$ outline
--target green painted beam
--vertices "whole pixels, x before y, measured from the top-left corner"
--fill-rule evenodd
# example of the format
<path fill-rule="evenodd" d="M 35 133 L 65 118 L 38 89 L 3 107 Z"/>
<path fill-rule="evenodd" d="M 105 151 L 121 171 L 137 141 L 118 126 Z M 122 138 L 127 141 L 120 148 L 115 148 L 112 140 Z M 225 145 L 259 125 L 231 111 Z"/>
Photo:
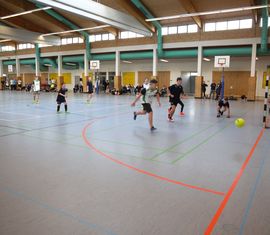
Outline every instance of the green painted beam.
<path fill-rule="evenodd" d="M 152 23 L 157 29 L 158 47 L 158 57 L 160 58 L 164 57 L 163 50 L 163 44 L 162 29 L 162 25 L 157 21 L 153 21 Z M 140 0 L 131 0 L 132 3 L 144 14 L 147 19 L 150 19 L 155 18 L 152 14 L 144 5 Z"/>
<path fill-rule="evenodd" d="M 261 48 L 262 52 L 267 52 L 268 48 L 268 8 L 264 8 L 260 11 L 262 11 L 262 20 L 261 37 Z M 262 5 L 268 5 L 268 0 L 262 0 Z"/>
<path fill-rule="evenodd" d="M 69 20 L 64 17 L 60 14 L 54 10 L 53 9 L 49 9 L 44 11 L 46 12 L 46 13 L 57 20 L 61 22 L 70 28 L 70 29 L 75 30 L 82 28 L 78 26 Z M 87 55 L 87 59 L 90 60 L 91 58 L 91 46 L 89 38 L 89 34 L 83 31 L 78 32 L 84 37 L 85 47 Z M 39 8 L 43 8 L 45 6 L 36 2 L 36 6 Z"/>
<path fill-rule="evenodd" d="M 251 56 L 252 50 L 252 46 L 245 46 L 247 47 L 219 48 L 205 48 L 203 51 L 203 56 L 210 57 L 221 55 L 240 56 Z M 198 49 L 184 49 L 180 50 L 164 50 L 164 58 L 196 58 L 198 53 Z M 149 59 L 153 59 L 153 51 L 144 51 L 140 52 L 124 52 L 120 54 L 121 60 L 130 60 Z M 83 63 L 84 63 L 84 55 L 79 55 L 75 56 L 63 56 L 63 64 L 68 62 L 73 63 L 79 64 L 75 66 L 68 66 L 72 69 L 73 67 L 79 68 L 79 65 L 82 69 L 84 67 Z M 105 54 L 93 54 L 92 58 L 96 60 L 107 61 L 111 61 L 115 60 L 115 53 L 109 53 Z M 48 58 L 41 58 L 41 65 L 47 64 L 51 64 L 54 68 L 58 68 L 57 67 L 56 59 Z M 35 58 L 29 59 L 20 59 L 20 64 L 25 65 L 35 65 Z M 257 51 L 258 56 L 263 56 L 270 55 L 270 50 L 264 51 L 260 47 Z M 15 60 L 5 60 L 2 65 L 14 65 L 16 64 Z"/>

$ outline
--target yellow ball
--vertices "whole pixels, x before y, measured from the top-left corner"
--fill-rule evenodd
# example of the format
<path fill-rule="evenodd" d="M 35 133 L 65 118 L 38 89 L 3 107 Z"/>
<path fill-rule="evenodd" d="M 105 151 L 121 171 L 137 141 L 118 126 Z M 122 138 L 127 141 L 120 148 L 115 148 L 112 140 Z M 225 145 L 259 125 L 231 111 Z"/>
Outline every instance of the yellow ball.
<path fill-rule="evenodd" d="M 242 128 L 245 124 L 245 120 L 241 118 L 239 118 L 235 120 L 235 126 L 239 128 Z"/>

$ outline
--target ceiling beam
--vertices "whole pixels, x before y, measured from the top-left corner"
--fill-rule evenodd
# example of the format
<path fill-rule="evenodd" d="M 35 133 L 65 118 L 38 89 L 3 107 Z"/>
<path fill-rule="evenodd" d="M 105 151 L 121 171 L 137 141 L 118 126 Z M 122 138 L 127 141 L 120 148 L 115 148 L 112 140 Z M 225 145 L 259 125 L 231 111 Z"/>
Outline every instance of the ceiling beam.
<path fill-rule="evenodd" d="M 194 6 L 191 0 L 178 0 L 184 8 L 185 9 L 187 13 L 196 13 L 197 11 Z M 194 16 L 192 17 L 194 21 L 198 26 L 200 28 L 202 28 L 202 21 L 200 17 L 198 16 Z"/>
<path fill-rule="evenodd" d="M 145 21 L 145 17 L 142 12 L 137 9 L 139 8 L 134 7 L 134 5 L 131 1 L 121 0 L 115 0 L 119 5 L 123 7 L 126 11 L 134 17 L 141 23 L 146 27 L 152 32 L 154 33 L 155 31 L 155 27 L 150 23 Z"/>
<path fill-rule="evenodd" d="M 69 12 L 73 14 L 76 14 L 89 19 L 93 21 L 99 22 L 110 25 L 117 28 L 126 30 L 130 31 L 147 36 L 152 36 L 152 32 L 142 24 L 134 18 L 134 17 L 119 11 L 94 1 L 88 1 L 86 5 L 84 0 L 68 0 L 70 1 L 62 0 L 31 0 L 36 3 L 40 3 L 55 8 Z"/>
<path fill-rule="evenodd" d="M 43 27 L 32 22 L 30 22 L 26 20 L 22 19 L 22 17 L 15 17 L 13 18 L 9 18 L 1 21 L 8 24 L 9 26 L 10 24 L 12 25 L 19 28 L 23 28 L 31 31 L 43 33 L 48 33 L 48 30 Z M 13 14 L 15 13 L 7 9 L 2 6 L 0 8 L 0 17 Z"/>
<path fill-rule="evenodd" d="M 53 36 L 43 37 L 40 36 L 40 33 L 34 32 L 28 30 L 22 29 L 18 29 L 5 26 L 0 26 L 0 38 L 3 38 L 12 40 L 16 41 L 33 43 L 44 44 L 54 45 L 56 46 L 60 45 L 61 42 L 60 37 Z"/>
<path fill-rule="evenodd" d="M 37 12 L 31 13 L 40 18 L 41 18 L 51 24 L 55 25 L 61 29 L 64 30 L 69 30 L 69 28 L 64 24 L 51 17 L 43 11 L 41 11 Z M 36 6 L 32 3 L 27 1 L 15 0 L 8 0 L 8 4 L 15 6 L 20 9 L 20 10 L 25 11 L 31 10 L 36 8 Z"/>
<path fill-rule="evenodd" d="M 65 30 L 63 31 L 67 31 L 71 29 L 75 29 L 84 28 L 79 25 L 78 25 L 73 22 L 68 18 L 63 16 L 59 13 L 52 9 L 51 9 L 41 12 L 46 15 L 45 16 L 50 18 L 61 24 L 65 27 Z M 111 27 L 106 27 L 104 30 L 112 34 L 117 37 L 118 35 L 118 29 Z M 41 8 L 45 6 L 41 4 L 34 4 L 34 6 L 36 6 L 39 8 Z M 84 36 L 84 37 L 86 36 L 85 32 L 81 32 L 83 33 L 74 33 L 79 35 L 80 34 Z M 95 22 L 90 22 L 94 24 L 94 26 L 98 26 L 100 25 Z M 15 0 L 11 0 L 13 1 Z"/>
<path fill-rule="evenodd" d="M 119 30 L 113 27 L 108 27 L 104 29 L 107 31 L 107 32 L 113 34 L 116 38 L 118 36 Z"/>

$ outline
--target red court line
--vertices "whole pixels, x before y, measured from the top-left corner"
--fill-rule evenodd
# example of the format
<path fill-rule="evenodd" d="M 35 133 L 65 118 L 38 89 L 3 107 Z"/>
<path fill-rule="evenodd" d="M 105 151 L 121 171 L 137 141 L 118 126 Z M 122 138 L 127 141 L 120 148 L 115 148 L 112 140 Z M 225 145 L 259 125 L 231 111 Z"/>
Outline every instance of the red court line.
<path fill-rule="evenodd" d="M 89 147 L 94 151 L 100 155 L 110 160 L 115 163 L 125 167 L 129 169 L 148 176 L 161 180 L 174 184 L 183 186 L 189 188 L 205 192 L 210 193 L 217 195 L 223 196 L 226 194 L 223 192 L 221 192 L 209 189 L 196 186 L 188 184 L 178 181 L 161 176 L 158 175 L 151 172 L 140 169 L 123 162 L 103 152 L 97 148 L 88 140 L 86 135 L 87 129 L 91 127 L 91 125 L 95 122 L 92 122 L 85 126 L 82 132 L 82 135 L 84 140 L 88 147 Z"/>
<path fill-rule="evenodd" d="M 250 151 L 246 159 L 235 178 L 231 186 L 225 196 L 218 209 L 212 219 L 210 223 L 205 231 L 204 235 L 211 235 L 217 223 L 227 204 L 234 191 L 240 180 L 248 164 L 252 157 L 254 152 L 264 133 L 264 129 L 265 131 L 264 127 L 260 132 L 259 136 L 257 137 L 256 141 Z"/>

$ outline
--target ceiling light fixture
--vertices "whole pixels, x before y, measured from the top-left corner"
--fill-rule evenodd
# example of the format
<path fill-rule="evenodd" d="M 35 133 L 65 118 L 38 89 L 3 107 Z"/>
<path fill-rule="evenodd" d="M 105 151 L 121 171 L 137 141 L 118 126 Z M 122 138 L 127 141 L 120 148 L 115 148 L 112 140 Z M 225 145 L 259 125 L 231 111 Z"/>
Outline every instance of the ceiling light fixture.
<path fill-rule="evenodd" d="M 257 6 L 243 7 L 238 8 L 234 8 L 228 9 L 218 10 L 203 12 L 192 13 L 177 15 L 172 16 L 162 17 L 147 19 L 145 20 L 148 22 L 154 21 L 169 20 L 180 18 L 185 18 L 190 17 L 201 16 L 217 14 L 231 13 L 236 12 L 254 10 L 258 9 L 269 8 L 270 6 L 270 5 L 261 5 Z"/>
<path fill-rule="evenodd" d="M 125 60 L 121 62 L 124 62 L 122 63 L 132 64 L 132 62 L 131 61 L 127 61 Z"/>
<path fill-rule="evenodd" d="M 212 60 L 208 58 L 203 58 L 204 61 L 210 62 Z"/>
<path fill-rule="evenodd" d="M 67 62 L 66 65 L 75 66 L 77 65 L 74 63 Z"/>
<path fill-rule="evenodd" d="M 1 17 L 0 19 L 2 20 L 15 17 L 23 15 L 29 14 L 40 11 L 44 10 L 48 10 L 52 8 L 53 7 L 43 7 L 45 8 L 40 8 L 36 9 L 23 12 L 10 15 Z"/>
<path fill-rule="evenodd" d="M 11 39 L 3 39 L 5 40 L 0 40 L 0 43 L 7 42 L 11 41 Z"/>
<path fill-rule="evenodd" d="M 164 59 L 160 59 L 161 62 L 168 63 L 169 61 Z"/>
<path fill-rule="evenodd" d="M 47 36 L 62 34 L 70 33 L 75 32 L 77 32 L 89 30 L 101 29 L 104 28 L 109 27 L 109 25 L 100 25 L 102 26 L 97 26 L 88 28 L 84 28 L 72 30 L 64 31 L 57 32 L 44 34 L 41 35 L 42 37 Z"/>

